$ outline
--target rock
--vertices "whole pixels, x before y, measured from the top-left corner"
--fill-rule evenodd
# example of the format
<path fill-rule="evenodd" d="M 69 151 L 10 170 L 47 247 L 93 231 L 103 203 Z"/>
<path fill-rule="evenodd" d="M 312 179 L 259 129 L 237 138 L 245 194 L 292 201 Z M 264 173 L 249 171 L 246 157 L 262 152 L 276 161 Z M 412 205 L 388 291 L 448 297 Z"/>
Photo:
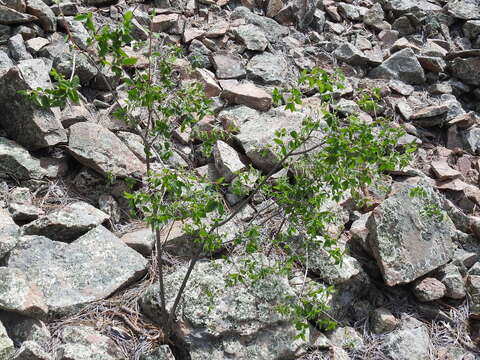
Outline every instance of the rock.
<path fill-rule="evenodd" d="M 356 21 L 360 21 L 361 17 L 358 7 L 350 4 L 344 3 L 339 3 L 338 6 L 339 13 L 345 18 L 349 20 Z"/>
<path fill-rule="evenodd" d="M 114 360 L 124 359 L 123 353 L 113 340 L 97 331 L 93 328 L 88 326 L 66 326 L 61 330 L 60 337 L 61 345 L 57 348 L 56 355 L 56 359 L 63 360 L 82 360 L 91 359 Z"/>
<path fill-rule="evenodd" d="M 15 351 L 14 345 L 13 341 L 9 338 L 6 330 L 1 321 L 0 324 L 0 358 L 3 359 L 10 359 L 13 355 Z"/>
<path fill-rule="evenodd" d="M 455 233 L 454 224 L 442 209 L 442 203 L 438 194 L 426 181 L 419 178 L 414 178 L 407 182 L 396 184 L 390 196 L 374 210 L 367 225 L 370 233 L 369 242 L 386 283 L 390 286 L 408 283 L 448 262 L 453 255 L 454 249 L 452 239 Z M 419 189 L 423 194 L 412 197 L 411 193 L 412 189 Z"/>
<path fill-rule="evenodd" d="M 480 5 L 477 0 L 454 0 L 448 2 L 446 6 L 446 11 L 447 9 L 448 14 L 456 18 L 466 20 L 471 20 L 480 19 Z"/>
<path fill-rule="evenodd" d="M 22 222 L 26 221 L 27 222 L 35 220 L 40 216 L 44 215 L 44 211 L 36 206 L 30 204 L 26 204 L 10 203 L 8 209 L 9 213 L 12 215 L 13 220 Z"/>
<path fill-rule="evenodd" d="M 430 56 L 418 56 L 417 59 L 421 65 L 426 71 L 435 72 L 439 73 L 440 72 L 444 72 L 447 65 L 445 61 L 440 57 Z"/>
<path fill-rule="evenodd" d="M 20 269 L 0 267 L 0 289 L 2 289 L 0 296 L 0 309 L 13 312 L 32 317 L 46 317 L 48 310 L 42 292 L 36 284 L 29 281 L 24 273 Z"/>
<path fill-rule="evenodd" d="M 14 9 L 7 7 L 3 5 L 0 5 L 0 24 L 9 25 L 28 24 L 38 19 L 34 16 L 25 14 Z"/>
<path fill-rule="evenodd" d="M 388 84 L 391 89 L 396 92 L 404 96 L 408 96 L 412 94 L 414 90 L 414 87 L 403 82 L 398 80 L 390 80 Z"/>
<path fill-rule="evenodd" d="M 370 71 L 369 76 L 373 78 L 392 79 L 397 79 L 409 84 L 421 84 L 425 83 L 425 74 L 423 69 L 412 50 L 410 48 L 406 48 L 395 53 L 391 56 L 379 66 Z"/>
<path fill-rule="evenodd" d="M 128 246 L 148 258 L 152 253 L 153 249 L 155 245 L 155 237 L 151 229 L 147 228 L 143 228 L 126 234 L 122 236 L 120 240 L 124 242 Z"/>
<path fill-rule="evenodd" d="M 40 24 L 43 30 L 47 32 L 52 32 L 56 31 L 57 25 L 57 20 L 56 16 L 53 12 L 48 5 L 47 5 L 41 0 L 26 0 L 26 9 L 27 13 L 32 15 L 38 18 Z"/>
<path fill-rule="evenodd" d="M 25 41 L 25 45 L 28 51 L 33 54 L 37 54 L 42 48 L 50 43 L 50 41 L 44 38 L 40 37 L 36 37 Z"/>
<path fill-rule="evenodd" d="M 467 289 L 470 308 L 471 313 L 476 316 L 480 316 L 480 275 L 467 275 L 466 288 Z"/>
<path fill-rule="evenodd" d="M 0 119 L 0 124 L 7 132 L 10 137 L 21 145 L 25 146 L 28 150 L 34 150 L 67 142 L 66 133 L 62 126 L 57 112 L 50 109 L 39 107 L 23 95 L 18 93 L 19 90 L 30 90 L 39 88 L 50 88 L 51 84 L 49 74 L 50 68 L 40 59 L 22 60 L 17 66 L 11 68 L 7 73 L 0 77 L 0 111 L 3 115 Z"/>
<path fill-rule="evenodd" d="M 277 164 L 279 160 L 273 152 L 267 147 L 274 146 L 275 131 L 283 128 L 287 129 L 287 134 L 293 130 L 297 131 L 301 128 L 301 124 L 304 117 L 300 112 L 293 113 L 280 109 L 273 109 L 266 113 L 259 113 L 253 114 L 245 111 L 240 107 L 236 109 L 236 113 L 244 119 L 239 125 L 239 133 L 234 137 L 243 148 L 247 156 L 253 163 L 258 168 L 267 173 Z"/>
<path fill-rule="evenodd" d="M 109 175 L 114 177 L 123 178 L 129 176 L 140 176 L 146 172 L 146 167 L 124 143 L 113 133 L 99 124 L 91 123 L 76 123 L 69 128 L 69 145 L 67 149 L 70 154 L 82 164 L 95 170 L 104 175 Z"/>
<path fill-rule="evenodd" d="M 210 98 L 219 96 L 222 90 L 217 82 L 213 73 L 205 69 L 197 68 L 194 72 L 193 77 L 204 86 L 206 96 L 210 97 Z"/>
<path fill-rule="evenodd" d="M 378 62 L 372 57 L 367 56 L 353 45 L 349 43 L 343 43 L 334 51 L 333 55 L 338 59 L 348 64 L 353 65 L 359 65 L 364 66 L 373 65 L 377 65 L 382 62 Z"/>
<path fill-rule="evenodd" d="M 33 341 L 27 341 L 22 343 L 21 347 L 15 355 L 12 360 L 54 360 L 52 356 L 45 351 L 40 345 Z"/>
<path fill-rule="evenodd" d="M 220 140 L 216 144 L 213 150 L 213 155 L 217 171 L 224 178 L 227 183 L 231 182 L 237 175 L 240 172 L 245 168 L 245 166 L 240 159 L 239 155 L 236 150 L 231 147 L 226 143 Z"/>
<path fill-rule="evenodd" d="M 338 327 L 331 332 L 327 334 L 328 339 L 330 340 L 331 344 L 340 348 L 351 349 L 357 349 L 363 347 L 363 339 L 357 331 L 354 328 L 346 326 L 348 327 Z"/>
<path fill-rule="evenodd" d="M 16 245 L 18 241 L 19 227 L 15 223 L 6 210 L 0 208 L 0 260 L 4 258 Z"/>
<path fill-rule="evenodd" d="M 75 239 L 101 224 L 110 218 L 110 216 L 87 203 L 80 201 L 69 204 L 60 209 L 54 211 L 22 227 L 22 232 L 27 235 L 39 235 L 44 236 L 56 241 L 72 242 Z"/>
<path fill-rule="evenodd" d="M 128 247 L 104 227 L 98 226 L 70 244 L 56 242 L 41 236 L 25 236 L 17 247 L 10 253 L 7 263 L 8 267 L 23 270 L 29 280 L 36 284 L 43 292 L 49 312 L 58 315 L 64 315 L 78 310 L 84 305 L 92 301 L 104 299 L 115 291 L 127 285 L 140 277 L 146 272 L 147 262 L 141 255 Z"/>
<path fill-rule="evenodd" d="M 71 35 L 73 42 L 81 49 L 85 50 L 89 48 L 88 42 L 89 34 L 82 22 L 76 20 L 72 17 L 65 16 L 58 19 L 59 23 L 64 29 L 68 29 Z"/>
<path fill-rule="evenodd" d="M 8 48 L 10 55 L 10 56 L 13 60 L 18 61 L 32 59 L 32 55 L 27 51 L 23 38 L 20 34 L 11 37 L 8 41 Z M 9 66 L 13 66 L 13 62 L 12 64 Z"/>
<path fill-rule="evenodd" d="M 479 154 L 480 152 L 480 128 L 478 127 L 472 127 L 468 129 L 466 129 L 463 133 L 463 140 L 465 147 L 466 150 L 475 155 Z"/>
<path fill-rule="evenodd" d="M 230 266 L 221 259 L 205 262 L 198 262 L 192 273 L 186 291 L 179 304 L 178 313 L 179 320 L 185 325 L 185 339 L 190 346 L 191 359 L 224 359 L 234 353 L 237 358 L 263 359 L 270 360 L 300 356 L 305 352 L 306 340 L 295 339 L 296 331 L 293 325 L 283 319 L 274 306 L 286 296 L 295 294 L 286 277 L 271 275 L 257 282 L 251 287 L 240 285 L 225 287 Z M 154 285 L 149 288 L 139 301 L 142 311 L 154 321 L 161 321 L 158 293 L 158 286 Z M 167 308 L 172 306 L 175 294 L 185 274 L 186 267 L 182 267 L 165 277 Z M 205 294 L 206 288 L 209 293 L 214 294 L 213 299 Z M 264 264 L 267 260 L 262 257 L 259 261 Z M 308 328 L 306 338 L 310 338 Z M 237 264 L 240 259 L 233 259 Z"/>
<path fill-rule="evenodd" d="M 457 267 L 453 264 L 448 264 L 445 266 L 440 268 L 437 272 L 437 277 L 446 288 L 445 296 L 449 298 L 456 299 L 463 299 L 466 295 L 466 293 L 463 278 L 460 272 Z"/>
<path fill-rule="evenodd" d="M 150 353 L 141 355 L 140 360 L 175 360 L 175 358 L 170 349 L 168 345 L 162 345 Z"/>
<path fill-rule="evenodd" d="M 442 11 L 442 7 L 438 5 L 427 0 L 387 0 L 384 5 L 384 9 L 393 11 L 395 14 L 399 15 L 411 12 L 422 11 L 429 13 L 432 12 L 438 12 Z"/>
<path fill-rule="evenodd" d="M 480 86 L 480 74 L 477 70 L 480 66 L 480 57 L 463 58 L 457 57 L 450 62 L 450 70 L 453 75 L 465 83 L 469 85 Z"/>
<path fill-rule="evenodd" d="M 396 330 L 386 335 L 381 345 L 381 349 L 383 353 L 393 360 L 424 360 L 429 358 L 429 354 L 430 338 L 427 330 L 424 326 L 420 326 L 412 329 L 402 329 Z"/>
<path fill-rule="evenodd" d="M 445 180 L 455 178 L 461 177 L 462 176 L 460 172 L 456 170 L 451 168 L 445 160 L 440 160 L 442 161 L 433 161 L 431 164 L 431 169 L 437 178 L 441 180 Z"/>
<path fill-rule="evenodd" d="M 471 21 L 466 21 L 464 25 L 463 26 L 463 31 L 465 35 L 466 36 L 471 40 L 475 40 L 480 34 L 480 20 L 469 20 Z"/>
<path fill-rule="evenodd" d="M 289 34 L 289 29 L 286 27 L 279 24 L 272 19 L 262 16 L 255 14 L 245 7 L 237 7 L 231 14 L 230 19 L 233 20 L 240 19 L 244 19 L 247 24 L 252 24 L 257 26 L 261 28 L 267 38 L 271 42 L 276 42 L 280 41 L 283 37 Z"/>
<path fill-rule="evenodd" d="M 0 169 L 0 176 L 9 177 L 14 175 L 17 179 L 22 180 L 34 179 L 39 180 L 45 177 L 47 174 L 46 170 L 42 168 L 40 160 L 31 156 L 26 149 L 12 141 L 2 137 L 0 137 L 0 161 L 2 165 Z"/>
<path fill-rule="evenodd" d="M 9 331 L 9 335 L 14 342 L 19 344 L 30 341 L 43 345 L 47 345 L 51 340 L 51 334 L 45 323 L 38 319 L 22 316 L 16 313 L 10 312 L 2 312 L 0 315 L 1 320 L 5 326 Z"/>
<path fill-rule="evenodd" d="M 370 26 L 379 31 L 384 30 L 389 30 L 392 26 L 387 22 L 384 19 L 385 14 L 380 3 L 375 3 L 371 8 L 367 10 L 363 17 L 363 21 L 365 25 Z"/>
<path fill-rule="evenodd" d="M 251 83 L 246 82 L 244 83 L 240 83 L 234 80 L 222 81 L 220 84 L 223 89 L 221 96 L 231 104 L 244 105 L 260 111 L 265 111 L 269 110 L 272 104 L 272 97 L 264 90 Z"/>
<path fill-rule="evenodd" d="M 351 224 L 350 231 L 353 240 L 358 242 L 367 253 L 370 253 L 370 251 L 367 239 L 368 239 L 369 231 L 367 227 L 367 223 L 370 216 L 371 216 L 371 212 L 363 214 L 356 220 Z"/>
<path fill-rule="evenodd" d="M 395 317 L 391 312 L 391 311 L 385 308 L 376 308 L 371 315 L 371 321 L 370 319 L 372 330 L 375 334 L 381 334 L 393 331 L 398 325 L 398 321 Z"/>
<path fill-rule="evenodd" d="M 242 25 L 234 29 L 234 33 L 239 40 L 243 43 L 248 50 L 257 51 L 264 51 L 268 45 L 268 41 L 266 37 L 261 28 L 255 25 L 251 24 L 245 24 L 247 25 Z"/>
<path fill-rule="evenodd" d="M 95 79 L 94 85 L 100 88 L 104 88 L 104 84 L 105 80 L 101 81 L 97 78 L 103 77 L 100 76 L 96 66 L 94 65 L 86 55 L 77 50 L 63 52 L 59 57 L 54 59 L 54 65 L 59 73 L 63 75 L 67 78 L 71 78 L 72 70 L 78 76 L 82 85 L 88 85 L 91 80 Z M 106 76 L 108 81 L 110 81 L 111 86 L 115 86 L 117 79 L 108 72 L 106 71 L 101 73 Z M 74 64 L 74 57 L 75 59 L 75 67 Z"/>
<path fill-rule="evenodd" d="M 240 58 L 232 54 L 226 53 L 216 53 L 212 58 L 212 62 L 214 67 L 216 71 L 216 75 L 218 79 L 232 79 L 245 77 L 246 73 L 245 69 Z"/>
<path fill-rule="evenodd" d="M 445 295 L 446 289 L 445 285 L 436 279 L 427 277 L 419 281 L 415 284 L 413 288 L 413 292 L 417 299 L 422 302 L 428 302 L 440 299 Z"/>
<path fill-rule="evenodd" d="M 261 84 L 268 85 L 285 85 L 290 81 L 293 69 L 288 64 L 285 58 L 281 55 L 272 54 L 268 52 L 254 56 L 248 63 L 246 70 L 247 70 L 248 78 Z"/>

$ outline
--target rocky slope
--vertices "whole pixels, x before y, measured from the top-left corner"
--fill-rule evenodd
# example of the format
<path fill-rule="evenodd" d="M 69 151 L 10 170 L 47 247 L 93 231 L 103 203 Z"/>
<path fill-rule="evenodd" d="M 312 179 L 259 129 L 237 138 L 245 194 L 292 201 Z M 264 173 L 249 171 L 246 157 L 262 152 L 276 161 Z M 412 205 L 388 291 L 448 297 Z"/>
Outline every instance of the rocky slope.
<path fill-rule="evenodd" d="M 323 283 L 336 286 L 338 291 L 326 300 L 340 328 L 325 334 L 311 329 L 306 339 L 295 339 L 295 329 L 273 310 L 279 297 L 295 293 L 295 279 L 273 277 L 253 290 L 255 296 L 241 287 L 225 290 L 223 274 L 229 269 L 222 260 L 205 261 L 193 272 L 192 285 L 179 306 L 192 359 L 409 359 L 479 359 L 480 273 L 480 189 L 480 0 L 157 0 L 155 4 L 104 0 L 4 0 L 0 6 L 0 178 L 0 360 L 172 359 L 169 347 L 158 343 L 161 335 L 151 264 L 153 237 L 141 224 L 129 222 L 122 193 L 127 187 L 121 180 L 111 185 L 109 177 L 121 178 L 145 174 L 145 158 L 139 137 L 112 116 L 115 105 L 106 78 L 116 86 L 115 77 L 94 66 L 85 55 L 64 42 L 67 27 L 79 48 L 87 48 L 87 30 L 73 16 L 93 10 L 96 24 L 114 24 L 128 8 L 134 11 L 134 37 L 146 40 L 150 10 L 157 8 L 151 26 L 165 41 L 185 47 L 188 61 L 197 67 L 191 77 L 204 84 L 208 95 L 214 99 L 215 115 L 201 126 L 236 127 L 235 145 L 219 142 L 210 161 L 198 156 L 195 143 L 188 134 L 177 132 L 178 150 L 186 156 L 171 158 L 170 167 L 195 166 L 201 174 L 226 177 L 250 163 L 267 172 L 276 160 L 260 155 L 258 147 L 272 142 L 276 128 L 298 128 L 302 117 L 272 106 L 271 89 L 293 84 L 301 70 L 317 66 L 330 70 L 340 66 L 347 76 L 347 85 L 337 100 L 339 112 L 358 112 L 368 122 L 372 115 L 360 111 L 354 101 L 362 89 L 380 88 L 382 97 L 380 112 L 407 131 L 400 143 L 416 142 L 419 146 L 411 167 L 388 175 L 370 190 L 375 206 L 363 212 L 349 210 L 346 203 L 334 205 L 344 220 L 343 246 L 349 250 L 341 267 L 319 252 L 312 269 Z M 66 76 L 79 75 L 82 85 L 83 103 L 52 110 L 40 109 L 17 92 L 51 85 L 49 71 L 53 67 Z M 182 244 L 182 233 L 174 228 L 170 251 L 172 270 L 166 279 L 168 289 L 177 288 L 185 269 L 174 257 L 188 251 Z M 228 238 L 249 216 L 243 213 L 227 228 L 219 229 Z M 200 291 L 205 286 L 216 293 L 215 307 Z M 411 198 L 411 189 L 422 189 L 423 197 Z M 239 198 L 227 193 L 226 200 L 233 206 Z M 143 57 L 142 50 L 128 49 L 133 55 Z"/>

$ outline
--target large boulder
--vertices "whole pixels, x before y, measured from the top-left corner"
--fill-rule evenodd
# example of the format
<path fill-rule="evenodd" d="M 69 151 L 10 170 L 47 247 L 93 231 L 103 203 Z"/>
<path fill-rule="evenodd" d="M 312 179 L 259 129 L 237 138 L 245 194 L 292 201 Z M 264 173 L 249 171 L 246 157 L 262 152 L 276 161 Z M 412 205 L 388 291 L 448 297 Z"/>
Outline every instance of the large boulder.
<path fill-rule="evenodd" d="M 414 178 L 409 181 L 402 183 L 396 183 L 389 197 L 373 211 L 367 224 L 369 231 L 369 243 L 382 273 L 385 281 L 390 286 L 408 283 L 448 262 L 452 258 L 454 251 L 453 239 L 455 235 L 455 227 L 449 217 L 442 209 L 442 202 L 439 195 L 429 184 L 426 180 L 419 178 Z"/>
<path fill-rule="evenodd" d="M 414 53 L 410 48 L 406 48 L 395 53 L 382 63 L 382 64 L 370 71 L 369 76 L 373 78 L 390 79 L 395 79 L 403 81 L 409 84 L 424 84 L 426 79 L 424 71 L 421 65 L 417 59 Z"/>
<path fill-rule="evenodd" d="M 27 235 L 41 235 L 56 241 L 60 241 L 71 242 L 77 238 L 110 218 L 106 213 L 85 202 L 78 201 L 67 205 L 62 208 L 52 212 L 26 225 L 22 229 L 23 233 Z"/>
<path fill-rule="evenodd" d="M 51 83 L 49 75 L 50 69 L 42 59 L 31 59 L 22 61 L 12 68 L 0 78 L 0 111 L 2 115 L 0 118 L 0 125 L 6 130 L 9 137 L 30 150 L 34 150 L 68 142 L 67 141 L 66 133 L 60 122 L 59 113 L 48 108 L 41 108 L 23 95 L 18 93 L 19 90 L 31 90 L 39 88 L 47 88 L 51 87 Z"/>
<path fill-rule="evenodd" d="M 122 178 L 130 176 L 142 176 L 146 171 L 146 167 L 128 147 L 112 132 L 99 124 L 82 122 L 74 124 L 69 127 L 69 142 L 68 151 L 82 164 L 104 175 Z"/>
<path fill-rule="evenodd" d="M 286 277 L 271 275 L 249 287 L 242 285 L 226 287 L 227 278 L 232 265 L 222 260 L 199 262 L 192 273 L 186 290 L 179 304 L 178 317 L 185 331 L 185 339 L 190 346 L 190 353 L 192 360 L 208 359 L 220 360 L 233 356 L 239 359 L 278 359 L 293 358 L 304 353 L 307 342 L 301 339 L 295 339 L 296 332 L 295 327 L 276 311 L 276 305 L 286 301 L 287 297 L 295 294 Z M 140 307 L 153 321 L 160 321 L 160 309 L 157 285 L 152 285 L 140 299 Z M 172 306 L 176 293 L 188 268 L 182 267 L 166 276 L 165 281 L 167 308 Z M 261 258 L 260 262 L 268 260 Z"/>
<path fill-rule="evenodd" d="M 104 227 L 98 226 L 70 244 L 53 241 L 43 236 L 23 236 L 22 240 L 10 254 L 7 261 L 7 267 L 23 270 L 29 280 L 37 285 L 43 293 L 49 311 L 55 314 L 66 314 L 79 309 L 86 303 L 105 298 L 118 289 L 141 277 L 147 270 L 147 262 L 142 256 L 122 242 Z"/>

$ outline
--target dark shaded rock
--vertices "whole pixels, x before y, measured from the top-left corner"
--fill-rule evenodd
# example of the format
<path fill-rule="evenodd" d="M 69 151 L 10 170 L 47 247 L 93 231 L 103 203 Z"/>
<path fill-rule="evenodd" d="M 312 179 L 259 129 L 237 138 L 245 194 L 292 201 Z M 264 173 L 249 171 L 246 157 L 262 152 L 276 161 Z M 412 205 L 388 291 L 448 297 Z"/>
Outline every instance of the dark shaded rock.
<path fill-rule="evenodd" d="M 480 73 L 478 70 L 480 67 L 480 57 L 463 58 L 457 57 L 451 61 L 450 65 L 450 69 L 453 75 L 467 84 L 475 86 L 480 86 Z"/>
<path fill-rule="evenodd" d="M 18 93 L 19 90 L 30 90 L 39 88 L 49 88 L 51 85 L 49 74 L 50 68 L 40 59 L 22 60 L 17 66 L 13 67 L 5 74 L 0 79 L 0 111 L 3 115 L 0 118 L 0 123 L 5 129 L 10 137 L 20 144 L 30 150 L 34 150 L 67 142 L 66 133 L 61 124 L 59 118 L 58 113 L 46 108 L 41 108 L 36 105 L 26 97 Z"/>

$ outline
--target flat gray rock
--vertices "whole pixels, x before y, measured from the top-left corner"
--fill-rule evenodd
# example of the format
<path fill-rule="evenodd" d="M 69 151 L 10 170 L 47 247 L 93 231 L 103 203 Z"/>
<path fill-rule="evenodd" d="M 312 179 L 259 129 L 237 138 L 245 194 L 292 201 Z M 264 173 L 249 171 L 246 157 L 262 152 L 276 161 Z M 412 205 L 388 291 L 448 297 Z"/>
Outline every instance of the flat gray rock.
<path fill-rule="evenodd" d="M 454 0 L 448 2 L 446 6 L 447 12 L 452 16 L 459 19 L 466 20 L 476 20 L 480 19 L 480 0 Z"/>
<path fill-rule="evenodd" d="M 452 74 L 459 79 L 465 83 L 469 85 L 480 86 L 480 73 L 478 70 L 480 67 L 480 57 L 463 58 L 457 57 L 450 62 L 450 69 Z"/>
<path fill-rule="evenodd" d="M 99 225 L 111 217 L 106 213 L 85 202 L 78 201 L 67 205 L 60 209 L 52 212 L 22 227 L 23 233 L 27 235 L 39 235 L 44 236 L 56 241 L 71 242 L 80 236 Z"/>
<path fill-rule="evenodd" d="M 130 176 L 142 176 L 146 171 L 146 167 L 137 157 L 116 135 L 106 128 L 96 123 L 82 123 L 73 124 L 69 129 L 69 142 L 68 151 L 82 164 L 104 175 L 108 174 L 112 176 L 122 178 Z"/>
<path fill-rule="evenodd" d="M 230 16 L 231 20 L 240 19 L 244 19 L 247 24 L 252 24 L 257 26 L 262 29 L 265 35 L 269 41 L 274 42 L 280 41 L 283 37 L 289 34 L 289 30 L 288 27 L 280 25 L 274 20 L 267 17 L 262 16 L 255 14 L 245 7 L 241 6 L 235 9 Z"/>
<path fill-rule="evenodd" d="M 367 224 L 370 233 L 369 242 L 373 252 L 387 285 L 391 286 L 408 283 L 448 262 L 453 257 L 454 247 L 452 242 L 455 232 L 455 226 L 442 208 L 442 203 L 438 194 L 426 181 L 419 178 L 415 178 L 408 182 L 395 184 L 394 189 L 389 197 L 374 210 Z M 417 190 L 421 195 L 412 196 L 412 189 Z"/>
<path fill-rule="evenodd" d="M 79 309 L 83 305 L 93 301 L 105 298 L 120 288 L 136 280 L 146 272 L 148 263 L 142 256 L 122 242 L 104 227 L 99 226 L 70 244 L 56 242 L 41 236 L 24 236 L 18 246 L 11 252 L 7 262 L 8 267 L 22 269 L 29 280 L 36 284 L 43 292 L 49 311 L 55 314 L 66 314 Z"/>
<path fill-rule="evenodd" d="M 29 15 L 3 5 L 0 5 L 0 24 L 9 25 L 28 24 L 38 19 L 35 16 Z"/>

